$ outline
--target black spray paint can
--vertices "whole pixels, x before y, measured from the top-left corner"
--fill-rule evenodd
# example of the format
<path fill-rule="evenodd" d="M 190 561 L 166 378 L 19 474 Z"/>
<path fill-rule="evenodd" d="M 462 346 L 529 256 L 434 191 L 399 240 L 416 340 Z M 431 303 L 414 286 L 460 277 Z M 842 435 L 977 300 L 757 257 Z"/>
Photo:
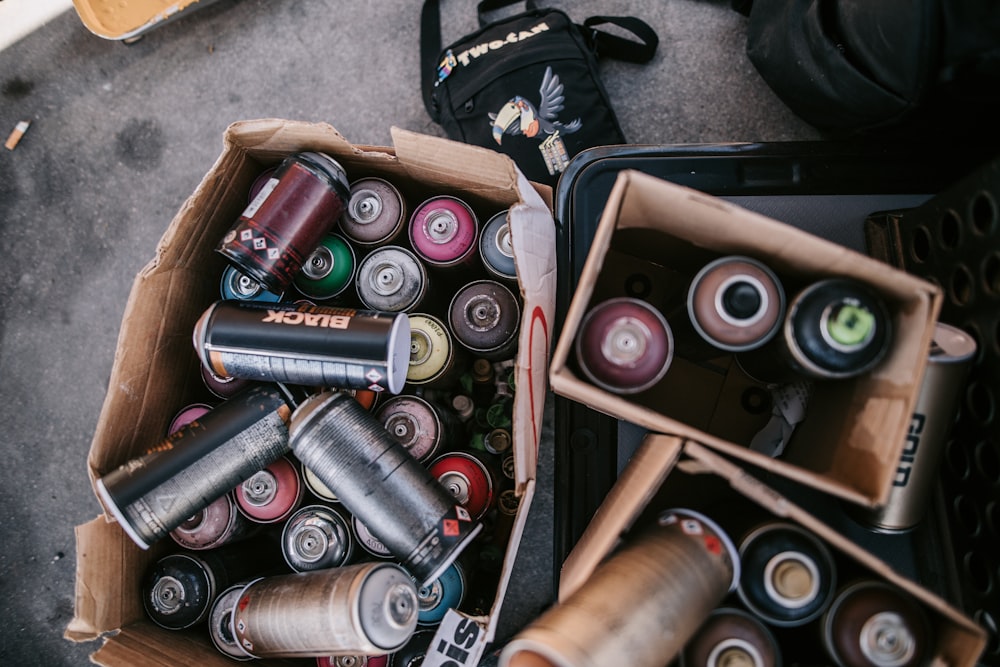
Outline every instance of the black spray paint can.
<path fill-rule="evenodd" d="M 408 369 L 410 340 L 409 322 L 406 315 L 302 304 L 262 304 L 220 300 L 208 308 L 195 325 L 193 343 L 202 363 L 219 375 L 311 386 L 357 388 L 398 393 L 403 387 Z"/>
<path fill-rule="evenodd" d="M 275 385 L 255 385 L 219 405 L 200 419 L 191 423 L 159 443 L 145 454 L 102 476 L 96 483 L 97 492 L 103 504 L 137 545 L 144 549 L 180 526 L 192 516 L 289 451 L 287 421 L 302 395 L 293 394 L 298 389 Z"/>
<path fill-rule="evenodd" d="M 783 382 L 807 379 L 823 380 L 852 378 L 871 370 L 884 358 L 893 341 L 893 325 L 886 302 L 869 287 L 860 281 L 844 278 L 830 278 L 814 282 L 798 293 L 789 304 L 781 332 L 768 344 L 751 352 L 739 354 L 737 359 L 748 375 L 761 382 Z"/>
<path fill-rule="evenodd" d="M 776 521 L 756 527 L 741 541 L 740 548 L 742 570 L 738 591 L 739 596 L 749 610 L 772 625 L 787 627 L 803 625 L 819 617 L 828 608 L 836 589 L 836 567 L 831 553 L 821 541 L 805 529 L 786 522 Z"/>
<path fill-rule="evenodd" d="M 674 353 L 673 335 L 667 321 L 659 311 L 645 301 L 629 297 L 619 297 L 603 301 L 589 310 L 582 320 L 575 342 L 576 359 L 581 371 L 593 383 L 604 390 L 619 394 L 633 394 L 649 389 L 662 379 L 671 364 Z"/>
<path fill-rule="evenodd" d="M 239 644 L 248 654 L 259 658 L 282 657 L 320 657 L 338 653 L 362 655 L 380 655 L 397 650 L 409 640 L 416 628 L 419 610 L 415 585 L 404 569 L 392 563 L 376 562 L 259 579 L 248 584 L 241 593 L 233 617 L 233 634 Z"/>
<path fill-rule="evenodd" d="M 308 256 L 337 222 L 349 198 L 349 184 L 342 166 L 327 154 L 306 152 L 290 156 L 282 162 L 220 242 L 216 250 L 245 274 L 258 282 L 267 290 L 280 294 L 290 286 Z"/>
<path fill-rule="evenodd" d="M 404 198 L 396 187 L 384 179 L 370 177 L 357 180 L 351 184 L 349 201 L 340 220 L 340 231 L 353 242 L 361 246 L 372 246 L 391 243 L 402 234 L 407 221 L 408 211 Z"/>
<path fill-rule="evenodd" d="M 350 397 L 339 393 L 325 392 L 306 400 L 294 414 L 290 426 L 290 445 L 297 457 L 339 498 L 341 503 L 371 530 L 422 584 L 433 580 L 457 557 L 482 527 L 399 442 L 388 433 L 382 424 Z"/>
<path fill-rule="evenodd" d="M 364 258 L 359 265 L 356 277 L 356 288 L 359 299 L 365 306 L 374 310 L 393 312 L 410 312 L 422 305 L 429 288 L 426 267 L 410 250 L 397 246 L 383 246 L 373 251 Z"/>
<path fill-rule="evenodd" d="M 452 298 L 448 311 L 448 322 L 454 338 L 462 345 L 483 358 L 497 360 L 512 357 L 517 346 L 521 311 L 519 302 L 509 288 L 494 280 L 478 280 L 465 285 Z"/>
<path fill-rule="evenodd" d="M 929 664 L 935 642 L 931 625 L 924 611 L 914 599 L 899 589 L 881 581 L 865 580 L 854 582 L 839 593 L 822 620 L 823 645 L 831 659 L 840 667 L 912 667 Z"/>
<path fill-rule="evenodd" d="M 341 514 L 332 508 L 324 505 L 309 505 L 301 508 L 288 519 L 282 531 L 282 550 L 286 561 L 293 570 L 300 572 L 326 568 L 343 566 L 349 562 L 353 555 L 353 543 L 351 529 L 346 520 Z"/>

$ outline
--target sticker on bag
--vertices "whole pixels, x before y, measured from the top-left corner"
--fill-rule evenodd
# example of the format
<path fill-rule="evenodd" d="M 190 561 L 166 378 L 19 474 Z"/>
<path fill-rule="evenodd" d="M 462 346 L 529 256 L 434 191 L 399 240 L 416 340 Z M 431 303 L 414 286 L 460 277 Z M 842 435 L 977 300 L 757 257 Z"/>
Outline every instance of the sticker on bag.
<path fill-rule="evenodd" d="M 540 100 L 537 106 L 521 95 L 514 95 L 498 112 L 489 114 L 492 136 L 497 145 L 502 145 L 504 135 L 515 136 L 523 136 L 539 140 L 539 150 L 551 176 L 561 173 L 569 163 L 569 155 L 561 136 L 579 131 L 583 125 L 579 117 L 565 124 L 558 120 L 558 114 L 564 110 L 564 86 L 549 65 L 545 71 L 539 88 Z"/>
<path fill-rule="evenodd" d="M 486 645 L 486 632 L 476 621 L 450 608 L 446 614 L 428 648 L 422 663 L 422 667 L 472 667 L 479 664 Z"/>

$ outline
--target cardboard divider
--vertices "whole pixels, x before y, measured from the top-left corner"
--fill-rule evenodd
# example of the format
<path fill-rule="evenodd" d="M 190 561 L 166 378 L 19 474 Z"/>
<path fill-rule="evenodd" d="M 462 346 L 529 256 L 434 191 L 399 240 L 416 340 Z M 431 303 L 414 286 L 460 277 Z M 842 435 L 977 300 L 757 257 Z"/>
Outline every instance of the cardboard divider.
<path fill-rule="evenodd" d="M 87 462 L 93 481 L 160 442 L 174 413 L 205 393 L 191 336 L 195 321 L 218 296 L 219 281 L 226 263 L 213 249 L 247 205 L 248 190 L 257 174 L 291 154 L 307 150 L 324 151 L 343 165 L 350 179 L 375 175 L 393 181 L 415 207 L 421 196 L 453 194 L 484 210 L 508 208 L 524 310 L 518 355 L 512 436 L 519 506 L 506 550 L 495 601 L 487 616 L 475 618 L 487 639 L 492 638 L 531 501 L 545 399 L 551 331 L 555 308 L 555 227 L 550 213 L 551 190 L 528 182 L 507 158 L 495 152 L 393 128 L 398 147 L 351 146 L 331 125 L 270 119 L 235 122 L 225 132 L 222 154 L 169 224 L 147 266 L 136 276 L 124 314 L 109 385 Z M 174 544 L 167 539 L 142 552 L 107 514 L 77 528 L 76 612 L 65 633 L 68 639 L 82 641 L 105 635 L 107 641 L 92 659 L 107 666 L 162 664 L 232 664 L 213 647 L 206 633 L 171 633 L 151 624 L 142 608 L 139 585 L 146 568 Z M 261 665 L 278 665 L 283 661 L 263 660 Z"/>
<path fill-rule="evenodd" d="M 667 507 L 684 507 L 703 512 L 721 524 L 734 540 L 740 541 L 739 531 L 763 521 L 779 519 L 788 521 L 805 529 L 831 548 L 844 576 L 838 577 L 838 586 L 848 583 L 851 578 L 864 577 L 883 581 L 901 589 L 916 599 L 929 618 L 936 637 L 931 664 L 974 666 L 986 643 L 985 631 L 942 599 L 921 586 L 897 574 L 890 565 L 872 555 L 754 477 L 738 465 L 705 447 L 677 436 L 652 433 L 647 434 L 565 562 L 560 577 L 559 600 L 565 600 L 587 582 L 590 575 L 614 550 L 619 541 L 627 538 L 631 527 L 640 526 Z M 795 628 L 794 636 L 814 645 L 817 654 L 805 664 L 822 664 L 829 659 L 820 653 L 818 632 L 810 632 L 811 625 Z"/>
<path fill-rule="evenodd" d="M 943 298 L 939 288 L 851 250 L 708 195 L 634 171 L 623 171 L 617 177 L 577 284 L 553 357 L 550 379 L 554 391 L 604 413 L 654 431 L 678 435 L 860 505 L 877 506 L 888 496 L 922 379 L 933 329 Z M 890 309 L 895 337 L 886 357 L 875 369 L 855 379 L 814 382 L 804 421 L 799 423 L 782 456 L 773 458 L 748 448 L 752 437 L 766 422 L 770 414 L 752 414 L 731 399 L 748 387 L 767 392 L 767 387 L 748 378 L 725 352 L 710 361 L 675 358 L 663 379 L 651 389 L 632 395 L 617 395 L 590 384 L 578 371 L 573 348 L 583 317 L 599 300 L 622 292 L 614 277 L 632 269 L 655 277 L 654 305 L 668 318 L 680 309 L 689 278 L 710 259 L 731 254 L 751 255 L 776 271 L 790 296 L 801 286 L 818 279 L 835 276 L 854 278 L 868 284 L 884 298 Z"/>

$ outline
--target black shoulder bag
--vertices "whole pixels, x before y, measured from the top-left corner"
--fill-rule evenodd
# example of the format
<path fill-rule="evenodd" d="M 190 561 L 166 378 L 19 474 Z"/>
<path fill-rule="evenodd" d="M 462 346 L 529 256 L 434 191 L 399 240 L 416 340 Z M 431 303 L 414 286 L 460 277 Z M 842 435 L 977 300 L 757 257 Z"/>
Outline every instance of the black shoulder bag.
<path fill-rule="evenodd" d="M 655 54 L 659 38 L 649 25 L 634 17 L 594 16 L 577 25 L 561 10 L 536 8 L 530 0 L 526 4 L 527 11 L 487 24 L 483 12 L 514 4 L 514 0 L 484 0 L 476 6 L 481 28 L 441 49 L 439 0 L 425 0 L 421 18 L 421 84 L 425 106 L 432 119 L 443 127 L 448 138 L 493 149 L 509 155 L 529 179 L 553 186 L 573 155 L 588 147 L 626 143 L 624 136 L 598 72 L 598 58 L 611 58 L 636 63 L 647 63 Z M 609 23 L 636 37 L 639 41 L 596 29 Z"/>

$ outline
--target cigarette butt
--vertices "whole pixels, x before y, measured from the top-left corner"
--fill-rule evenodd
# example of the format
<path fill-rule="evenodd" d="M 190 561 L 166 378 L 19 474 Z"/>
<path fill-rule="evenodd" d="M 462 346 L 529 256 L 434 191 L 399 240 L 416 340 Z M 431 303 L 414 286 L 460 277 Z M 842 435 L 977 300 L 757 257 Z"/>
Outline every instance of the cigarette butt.
<path fill-rule="evenodd" d="M 31 123 L 30 121 L 19 121 L 8 137 L 5 143 L 5 149 L 13 151 L 29 127 Z"/>

